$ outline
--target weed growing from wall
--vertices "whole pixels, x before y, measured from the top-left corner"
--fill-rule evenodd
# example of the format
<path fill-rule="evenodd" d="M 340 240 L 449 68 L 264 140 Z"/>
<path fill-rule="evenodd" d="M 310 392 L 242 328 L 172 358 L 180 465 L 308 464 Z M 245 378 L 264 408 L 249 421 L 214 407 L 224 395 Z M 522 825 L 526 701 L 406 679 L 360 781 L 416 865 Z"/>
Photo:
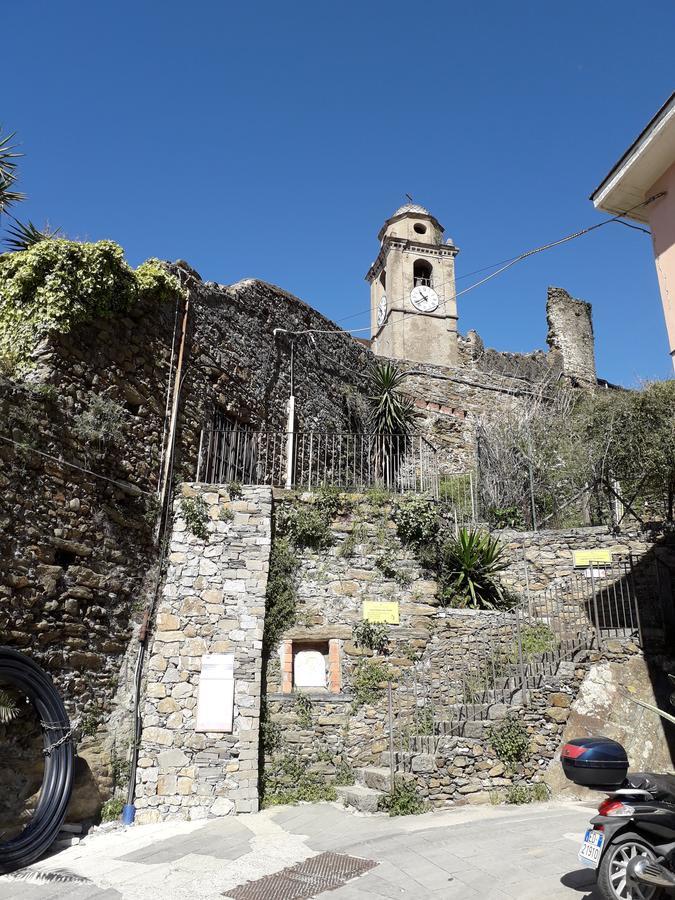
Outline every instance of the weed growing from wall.
<path fill-rule="evenodd" d="M 123 812 L 124 802 L 123 798 L 111 798 L 104 803 L 101 810 L 101 821 L 106 822 L 113 821 L 119 818 Z"/>
<path fill-rule="evenodd" d="M 549 792 L 546 784 L 542 782 L 529 785 L 525 784 L 509 786 L 504 795 L 504 801 L 508 804 L 518 805 L 549 800 Z"/>
<path fill-rule="evenodd" d="M 515 716 L 509 715 L 504 721 L 499 724 L 491 726 L 488 730 L 488 738 L 493 749 L 500 760 L 506 765 L 512 768 L 517 764 L 523 762 L 528 756 L 530 744 L 529 736 L 525 727 Z"/>
<path fill-rule="evenodd" d="M 418 794 L 414 783 L 397 781 L 391 792 L 380 799 L 378 808 L 388 812 L 390 816 L 413 815 L 419 814 L 425 811 L 426 805 L 422 798 Z"/>
<path fill-rule="evenodd" d="M 273 541 L 270 557 L 270 564 L 266 595 L 266 611 L 263 640 L 266 651 L 269 652 L 277 643 L 285 630 L 295 624 L 297 615 L 295 576 L 298 564 L 295 552 L 288 538 L 280 538 Z"/>
<path fill-rule="evenodd" d="M 306 762 L 290 754 L 275 757 L 265 768 L 265 773 L 261 783 L 261 808 L 283 804 L 292 804 L 302 801 L 310 802 L 331 801 L 337 799 L 334 786 L 326 783 L 307 772 Z"/>
<path fill-rule="evenodd" d="M 389 643 L 388 628 L 383 623 L 374 623 L 367 620 L 363 620 L 352 625 L 352 640 L 356 647 L 365 648 L 380 653 L 384 652 L 387 648 Z"/>
<path fill-rule="evenodd" d="M 310 729 L 312 725 L 312 702 L 309 696 L 305 694 L 299 693 L 296 698 L 295 703 L 295 712 L 299 726 L 304 730 Z"/>
<path fill-rule="evenodd" d="M 74 418 L 73 431 L 77 436 L 88 444 L 97 444 L 101 447 L 111 444 L 119 444 L 123 441 L 124 433 L 123 428 L 126 417 L 126 412 L 120 404 L 106 394 L 91 394 L 88 399 L 87 407 Z"/>
<path fill-rule="evenodd" d="M 199 497 L 190 498 L 182 497 L 179 504 L 181 514 L 185 521 L 187 530 L 196 537 L 203 540 L 207 540 L 209 535 L 208 528 L 209 519 L 207 506 L 203 498 Z"/>
<path fill-rule="evenodd" d="M 388 681 L 392 679 L 392 668 L 387 664 L 377 660 L 360 660 L 354 669 L 351 680 L 354 699 L 353 704 L 354 711 L 364 705 L 371 705 L 383 695 Z"/>
<path fill-rule="evenodd" d="M 397 527 L 398 534 L 403 543 L 414 548 L 435 543 L 439 528 L 439 519 L 436 504 L 428 498 L 421 495 L 407 495 L 395 502 L 393 510 L 393 517 Z"/>
<path fill-rule="evenodd" d="M 243 495 L 243 488 L 240 482 L 233 481 L 228 484 L 228 493 L 230 500 L 234 501 L 240 499 Z"/>

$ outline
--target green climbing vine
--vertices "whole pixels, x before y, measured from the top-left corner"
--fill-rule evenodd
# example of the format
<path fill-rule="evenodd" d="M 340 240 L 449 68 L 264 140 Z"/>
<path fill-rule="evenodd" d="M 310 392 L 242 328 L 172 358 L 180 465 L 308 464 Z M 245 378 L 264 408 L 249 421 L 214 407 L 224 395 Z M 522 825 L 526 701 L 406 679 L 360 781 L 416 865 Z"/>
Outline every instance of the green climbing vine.
<path fill-rule="evenodd" d="M 30 368 L 30 354 L 40 340 L 50 332 L 68 333 L 76 324 L 101 316 L 123 314 L 139 302 L 146 299 L 176 298 L 181 291 L 178 279 L 158 260 L 150 259 L 134 270 L 125 262 L 122 247 L 107 239 L 93 244 L 62 239 L 52 239 L 39 242 L 20 252 L 0 254 L 0 357 L 5 371 L 19 374 Z"/>

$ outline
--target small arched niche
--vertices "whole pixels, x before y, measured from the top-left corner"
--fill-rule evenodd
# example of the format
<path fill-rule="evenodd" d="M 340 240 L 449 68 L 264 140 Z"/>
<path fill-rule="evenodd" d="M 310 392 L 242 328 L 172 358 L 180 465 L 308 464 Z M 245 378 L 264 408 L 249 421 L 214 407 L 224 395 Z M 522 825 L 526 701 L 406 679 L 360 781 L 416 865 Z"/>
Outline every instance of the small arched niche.
<path fill-rule="evenodd" d="M 426 259 L 419 259 L 414 262 L 413 269 L 413 278 L 414 286 L 421 286 L 419 285 L 433 287 L 433 267 Z"/>

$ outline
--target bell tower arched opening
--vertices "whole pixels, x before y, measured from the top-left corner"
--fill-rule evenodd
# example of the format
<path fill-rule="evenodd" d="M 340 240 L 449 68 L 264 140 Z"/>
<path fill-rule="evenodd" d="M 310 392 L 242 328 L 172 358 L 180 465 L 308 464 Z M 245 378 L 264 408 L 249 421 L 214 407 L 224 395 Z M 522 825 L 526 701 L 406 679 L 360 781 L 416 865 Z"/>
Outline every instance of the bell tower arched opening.
<path fill-rule="evenodd" d="M 413 270 L 413 286 L 424 286 L 433 287 L 433 266 L 426 259 L 418 259 L 414 261 Z"/>

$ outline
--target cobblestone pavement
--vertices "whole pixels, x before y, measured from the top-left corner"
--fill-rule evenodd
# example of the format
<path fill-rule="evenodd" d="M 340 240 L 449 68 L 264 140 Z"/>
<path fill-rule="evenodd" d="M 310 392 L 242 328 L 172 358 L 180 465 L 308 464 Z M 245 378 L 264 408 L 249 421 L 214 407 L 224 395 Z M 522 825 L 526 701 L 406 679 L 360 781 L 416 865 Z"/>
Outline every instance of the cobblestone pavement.
<path fill-rule="evenodd" d="M 365 897 L 383 898 L 517 900 L 596 900 L 593 873 L 579 867 L 576 854 L 592 808 L 588 805 L 553 802 L 524 807 L 467 807 L 402 818 L 355 815 L 331 803 L 276 808 L 256 814 L 199 822 L 168 823 L 93 833 L 84 840 L 10 876 L 0 876 L 0 900 L 184 900 L 221 898 L 226 890 L 280 870 L 327 850 L 374 860 L 378 865 L 362 876 L 323 896 L 337 900 L 360 900 Z"/>

